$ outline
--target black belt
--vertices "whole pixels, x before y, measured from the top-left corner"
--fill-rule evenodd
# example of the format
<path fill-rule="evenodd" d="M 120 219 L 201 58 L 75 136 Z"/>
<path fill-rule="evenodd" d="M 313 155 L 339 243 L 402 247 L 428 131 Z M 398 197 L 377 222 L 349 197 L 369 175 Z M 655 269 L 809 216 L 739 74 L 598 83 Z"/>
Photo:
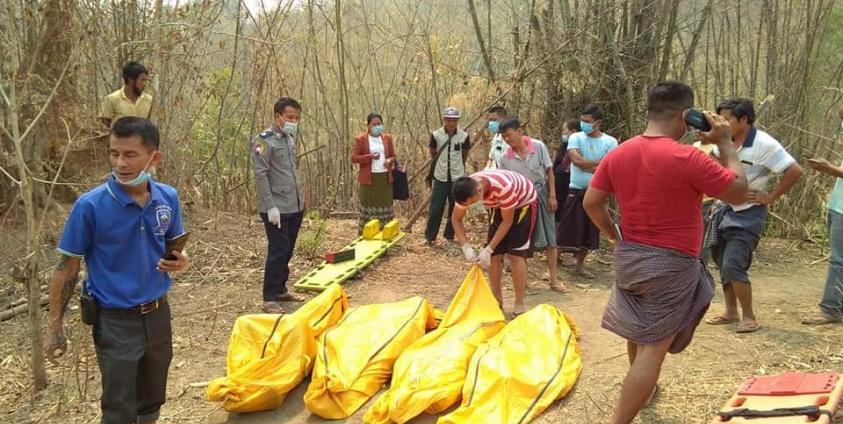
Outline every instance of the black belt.
<path fill-rule="evenodd" d="M 167 296 L 165 295 L 158 299 L 132 308 L 112 308 L 100 307 L 99 309 L 100 313 L 108 315 L 127 316 L 132 316 L 145 315 L 158 309 L 167 303 Z"/>

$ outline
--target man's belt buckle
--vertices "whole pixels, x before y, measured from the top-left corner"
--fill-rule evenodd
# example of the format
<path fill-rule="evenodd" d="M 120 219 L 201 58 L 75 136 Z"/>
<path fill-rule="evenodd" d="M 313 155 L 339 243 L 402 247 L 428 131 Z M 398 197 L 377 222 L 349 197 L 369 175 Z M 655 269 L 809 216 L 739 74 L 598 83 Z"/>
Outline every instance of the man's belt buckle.
<path fill-rule="evenodd" d="M 147 314 L 154 311 L 158 309 L 159 305 L 159 300 L 155 300 L 155 301 L 140 305 L 140 314 L 143 315 Z"/>

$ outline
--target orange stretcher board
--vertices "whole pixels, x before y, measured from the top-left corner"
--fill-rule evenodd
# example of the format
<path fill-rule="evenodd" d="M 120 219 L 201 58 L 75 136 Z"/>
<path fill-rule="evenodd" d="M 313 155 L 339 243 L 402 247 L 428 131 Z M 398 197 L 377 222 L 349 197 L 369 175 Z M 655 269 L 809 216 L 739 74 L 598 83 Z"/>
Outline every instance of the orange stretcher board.
<path fill-rule="evenodd" d="M 837 373 L 788 373 L 772 376 L 753 377 L 746 381 L 740 390 L 726 403 L 711 423 L 791 424 L 802 423 L 830 424 L 843 397 L 843 378 Z"/>

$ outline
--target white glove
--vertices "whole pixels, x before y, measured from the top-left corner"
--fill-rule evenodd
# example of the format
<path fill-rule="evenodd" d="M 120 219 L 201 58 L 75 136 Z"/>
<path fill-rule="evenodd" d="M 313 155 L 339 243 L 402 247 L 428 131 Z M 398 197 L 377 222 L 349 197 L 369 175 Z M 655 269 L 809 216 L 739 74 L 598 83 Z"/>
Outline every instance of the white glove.
<path fill-rule="evenodd" d="M 268 216 L 268 219 L 270 223 L 276 225 L 279 229 L 281 228 L 281 224 L 280 213 L 278 209 L 279 208 L 273 207 L 267 212 Z"/>
<path fill-rule="evenodd" d="M 492 253 L 492 249 L 487 245 L 485 248 L 481 250 L 477 257 L 477 262 L 483 267 L 487 269 L 490 265 Z"/>
<path fill-rule="evenodd" d="M 462 250 L 465 256 L 466 260 L 470 263 L 474 264 L 477 260 L 477 256 L 475 251 L 468 242 L 462 246 Z"/>

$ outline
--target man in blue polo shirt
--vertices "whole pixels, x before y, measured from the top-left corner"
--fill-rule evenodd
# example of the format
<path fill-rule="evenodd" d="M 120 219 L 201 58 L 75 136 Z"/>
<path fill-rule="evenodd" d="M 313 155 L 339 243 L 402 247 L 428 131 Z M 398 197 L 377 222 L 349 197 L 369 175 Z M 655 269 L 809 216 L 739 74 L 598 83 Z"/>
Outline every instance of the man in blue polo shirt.
<path fill-rule="evenodd" d="M 83 314 L 91 321 L 95 348 L 102 376 L 101 423 L 154 423 L 165 400 L 168 369 L 172 356 L 171 319 L 166 294 L 171 285 L 170 272 L 183 270 L 190 263 L 187 255 L 174 250 L 175 260 L 165 260 L 165 242 L 184 234 L 178 195 L 174 188 L 154 181 L 148 172 L 163 159 L 159 147 L 159 131 L 149 120 L 135 117 L 124 117 L 115 122 L 111 130 L 109 150 L 113 171 L 107 182 L 80 196 L 67 219 L 58 250 L 61 255 L 50 284 L 50 302 L 46 346 L 47 356 L 51 361 L 65 352 L 67 346 L 63 328 L 63 318 L 66 307 L 74 292 L 82 258 L 87 267 L 87 279 L 83 285 L 83 298 L 92 300 L 83 303 Z"/>

